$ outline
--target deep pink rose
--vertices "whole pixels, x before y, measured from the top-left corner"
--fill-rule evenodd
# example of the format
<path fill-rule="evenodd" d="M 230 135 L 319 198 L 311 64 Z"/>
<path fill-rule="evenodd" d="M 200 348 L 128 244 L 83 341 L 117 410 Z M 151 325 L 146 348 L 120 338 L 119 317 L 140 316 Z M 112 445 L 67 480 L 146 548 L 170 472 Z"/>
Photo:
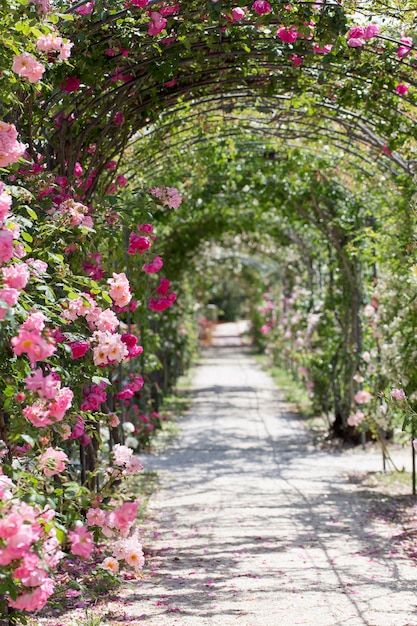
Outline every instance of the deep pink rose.
<path fill-rule="evenodd" d="M 80 88 L 81 80 L 76 77 L 66 77 L 65 82 L 61 84 L 61 89 L 67 93 L 71 93 L 76 91 Z"/>
<path fill-rule="evenodd" d="M 78 341 L 78 342 L 69 343 L 68 345 L 70 346 L 72 353 L 71 357 L 73 358 L 71 359 L 77 359 L 83 357 L 89 349 L 91 345 L 87 342 Z"/>

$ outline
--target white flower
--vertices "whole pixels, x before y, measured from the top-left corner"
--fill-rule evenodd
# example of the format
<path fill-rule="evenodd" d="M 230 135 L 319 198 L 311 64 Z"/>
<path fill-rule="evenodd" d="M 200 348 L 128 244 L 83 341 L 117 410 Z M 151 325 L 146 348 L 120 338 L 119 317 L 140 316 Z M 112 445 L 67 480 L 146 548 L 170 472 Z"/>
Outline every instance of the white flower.
<path fill-rule="evenodd" d="M 135 449 L 137 448 L 139 444 L 138 440 L 134 437 L 131 436 L 126 438 L 125 442 L 128 447 Z"/>

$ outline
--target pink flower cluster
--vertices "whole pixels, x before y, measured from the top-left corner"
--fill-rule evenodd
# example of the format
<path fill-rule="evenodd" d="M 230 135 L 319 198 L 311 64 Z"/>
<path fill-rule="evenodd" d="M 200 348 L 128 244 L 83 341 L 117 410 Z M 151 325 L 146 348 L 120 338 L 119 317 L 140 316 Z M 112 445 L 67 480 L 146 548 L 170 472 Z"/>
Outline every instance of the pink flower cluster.
<path fill-rule="evenodd" d="M 7 228 L 3 228 L 0 232 L 0 263 L 4 263 L 10 261 L 13 255 L 13 232 Z"/>
<path fill-rule="evenodd" d="M 32 83 L 38 82 L 42 77 L 45 70 L 45 66 L 37 61 L 31 54 L 25 52 L 19 55 L 13 57 L 12 71 L 13 71 L 20 76 L 28 79 Z"/>
<path fill-rule="evenodd" d="M 357 404 L 365 404 L 369 402 L 372 398 L 372 394 L 366 390 L 360 390 L 355 394 L 354 399 Z"/>
<path fill-rule="evenodd" d="M 93 440 L 86 434 L 85 427 L 85 423 L 82 417 L 78 414 L 76 423 L 72 429 L 68 439 L 79 439 L 81 446 L 87 446 Z"/>
<path fill-rule="evenodd" d="M 405 95 L 408 93 L 409 89 L 408 85 L 407 85 L 403 83 L 399 83 L 396 87 L 395 90 L 397 94 L 401 95 Z"/>
<path fill-rule="evenodd" d="M 160 283 L 155 292 L 161 297 L 150 299 L 149 308 L 153 311 L 162 311 L 170 307 L 175 301 L 178 295 L 174 292 L 169 292 L 170 281 L 164 277 L 161 277 Z"/>
<path fill-rule="evenodd" d="M 116 397 L 120 400 L 127 400 L 133 397 L 136 392 L 140 391 L 144 384 L 144 381 L 142 377 L 132 374 L 130 376 L 130 381 L 123 389 L 123 390 L 118 393 Z"/>
<path fill-rule="evenodd" d="M 81 410 L 86 411 L 92 411 L 99 410 L 101 404 L 107 400 L 107 395 L 105 391 L 106 385 L 104 381 L 97 385 L 94 384 L 84 387 L 82 392 L 85 399 L 81 404 Z"/>
<path fill-rule="evenodd" d="M 358 410 L 352 415 L 347 419 L 347 424 L 352 427 L 358 426 L 365 418 L 365 415 L 363 411 Z"/>
<path fill-rule="evenodd" d="M 114 466 L 111 470 L 112 475 L 116 477 L 130 475 L 134 475 L 143 470 L 143 467 L 138 458 L 133 456 L 133 450 L 126 445 L 116 444 L 113 449 L 112 453 Z"/>
<path fill-rule="evenodd" d="M 295 43 L 300 34 L 294 26 L 290 27 L 283 26 L 277 29 L 277 34 L 278 38 L 282 40 L 283 42 L 293 44 L 291 43 Z"/>
<path fill-rule="evenodd" d="M 86 2 L 80 6 L 78 6 L 75 10 L 75 12 L 79 15 L 85 16 L 90 14 L 93 12 L 95 3 L 94 0 L 88 2 Z"/>
<path fill-rule="evenodd" d="M 124 560 L 129 565 L 138 573 L 142 571 L 145 561 L 142 545 L 137 536 L 138 535 L 133 535 L 133 536 L 116 542 L 113 547 L 113 557 L 119 561 Z"/>
<path fill-rule="evenodd" d="M 143 235 L 140 235 L 132 231 L 129 238 L 129 244 L 127 252 L 130 254 L 134 254 L 137 252 L 140 254 L 142 254 L 151 247 L 152 244 L 149 238 Z"/>
<path fill-rule="evenodd" d="M 65 41 L 59 36 L 50 33 L 39 37 L 36 43 L 37 50 L 44 52 L 57 51 L 59 52 L 58 59 L 61 60 L 67 60 L 70 56 L 72 48 L 74 44 L 68 41 Z"/>
<path fill-rule="evenodd" d="M 39 467 L 43 473 L 47 476 L 53 476 L 59 474 L 66 469 L 67 464 L 69 461 L 68 455 L 61 450 L 48 447 L 42 454 L 38 459 L 38 463 Z"/>
<path fill-rule="evenodd" d="M 1 272 L 3 280 L 4 288 L 0 289 L 0 300 L 6 303 L 7 307 L 8 308 L 0 307 L 0 320 L 4 319 L 9 309 L 18 302 L 19 294 L 19 290 L 25 288 L 30 278 L 30 270 L 26 263 L 17 263 L 9 266 L 1 268 Z M 13 314 L 13 309 L 11 311 Z"/>
<path fill-rule="evenodd" d="M 11 207 L 12 201 L 11 195 L 5 192 L 3 183 L 0 180 L 0 223 L 2 226 L 9 213 Z"/>
<path fill-rule="evenodd" d="M 10 501 L 1 501 L 0 516 L 0 564 L 4 569 L 8 569 L 9 576 L 13 579 L 17 594 L 15 599 L 7 596 L 8 605 L 13 608 L 30 612 L 42 608 L 54 589 L 54 584 L 50 576 L 50 571 L 55 568 L 64 555 L 60 547 L 52 521 L 54 516 L 54 511 L 46 508 L 42 510 L 35 505 L 31 506 L 23 502 L 14 502 Z"/>
<path fill-rule="evenodd" d="M 401 59 L 407 56 L 411 53 L 413 45 L 413 41 L 412 37 L 406 37 L 404 33 L 402 33 L 400 41 L 400 45 L 401 44 L 398 48 L 397 52 L 397 56 L 400 60 Z"/>
<path fill-rule="evenodd" d="M 102 268 L 101 263 L 102 257 L 103 255 L 99 253 L 88 253 L 87 257 L 91 260 L 83 262 L 82 267 L 87 276 L 89 276 L 95 280 L 101 280 L 105 274 Z"/>
<path fill-rule="evenodd" d="M 94 541 L 92 533 L 85 526 L 81 525 L 77 525 L 74 530 L 68 533 L 68 539 L 71 546 L 70 550 L 72 554 L 78 556 L 82 558 L 89 558 L 94 548 Z"/>
<path fill-rule="evenodd" d="M 242 20 L 245 15 L 245 10 L 240 7 L 233 7 L 231 11 L 231 19 L 234 23 L 235 22 Z"/>
<path fill-rule="evenodd" d="M 58 209 L 55 214 L 57 217 L 61 217 L 64 223 L 72 227 L 79 226 L 87 228 L 93 228 L 93 220 L 89 212 L 89 208 L 81 203 L 77 202 L 72 199 L 67 199 L 59 205 Z"/>
<path fill-rule="evenodd" d="M 348 46 L 353 47 L 360 47 L 364 45 L 366 41 L 370 40 L 378 35 L 380 31 L 379 27 L 375 24 L 370 24 L 365 27 L 360 26 L 356 26 L 351 29 L 348 33 Z"/>
<path fill-rule="evenodd" d="M 122 342 L 126 345 L 128 352 L 127 358 L 131 358 L 140 355 L 143 351 L 143 347 L 137 344 L 138 339 L 135 335 L 128 333 L 124 333 L 121 337 Z"/>
<path fill-rule="evenodd" d="M 180 206 L 182 202 L 182 198 L 177 188 L 167 187 L 166 188 L 160 187 L 153 187 L 148 190 L 150 194 L 157 198 L 161 201 L 162 205 L 167 206 L 170 208 L 176 209 Z"/>
<path fill-rule="evenodd" d="M 87 293 L 82 293 L 79 297 L 73 300 L 68 300 L 66 303 L 67 308 L 63 311 L 62 316 L 65 320 L 73 321 L 80 317 L 85 317 L 91 330 L 106 331 L 113 332 L 117 327 L 119 322 L 114 312 L 110 309 L 102 310 L 96 303 L 93 297 Z"/>
<path fill-rule="evenodd" d="M 161 257 L 159 256 L 155 256 L 155 258 L 150 262 L 146 263 L 142 266 L 142 270 L 147 273 L 157 273 L 163 266 L 163 261 Z"/>
<path fill-rule="evenodd" d="M 50 336 L 44 336 L 41 334 L 45 326 L 45 316 L 39 312 L 33 312 L 19 328 L 18 335 L 12 338 L 11 341 L 13 351 L 16 355 L 27 354 L 31 364 L 47 359 L 56 351 L 55 342 Z"/>
<path fill-rule="evenodd" d="M 150 20 L 148 27 L 148 34 L 151 36 L 156 36 L 162 32 L 166 28 L 167 20 L 159 12 L 155 11 L 150 13 L 151 22 Z"/>
<path fill-rule="evenodd" d="M 406 395 L 403 389 L 401 389 L 395 388 L 391 390 L 391 397 L 396 400 L 399 401 L 401 401 L 405 399 L 406 397 Z"/>
<path fill-rule="evenodd" d="M 172 306 L 176 299 L 178 295 L 174 292 L 169 292 L 166 296 L 162 296 L 156 299 L 152 298 L 150 299 L 149 306 L 150 310 L 157 312 L 163 311 Z"/>
<path fill-rule="evenodd" d="M 13 494 L 11 488 L 13 488 L 14 484 L 12 480 L 3 474 L 2 469 L 0 465 L 0 502 L 4 502 L 11 499 Z M 6 445 L 1 439 L 1 456 L 5 456 L 9 450 Z"/>
<path fill-rule="evenodd" d="M 120 508 L 114 508 L 110 510 L 105 510 L 98 508 L 90 508 L 87 512 L 87 521 L 89 526 L 99 526 L 106 537 L 113 537 L 119 535 L 126 538 L 129 533 L 136 518 L 139 502 L 124 502 Z"/>
<path fill-rule="evenodd" d="M 258 14 L 259 15 L 263 15 L 271 12 L 272 8 L 270 4 L 267 0 L 255 0 L 255 1 L 252 6 L 252 10 Z"/>
<path fill-rule="evenodd" d="M 35 402 L 31 405 L 27 405 L 22 411 L 23 415 L 36 427 L 44 427 L 60 421 L 64 418 L 65 414 L 72 404 L 73 396 L 72 390 L 68 387 L 61 387 L 61 382 L 59 376 L 54 371 L 44 376 L 42 370 L 39 368 L 32 372 L 32 374 L 25 379 L 26 384 L 26 388 L 36 394 L 37 398 Z"/>
<path fill-rule="evenodd" d="M 30 271 L 29 266 L 25 263 L 16 263 L 1 269 L 2 276 L 5 287 L 12 289 L 20 290 L 25 288 L 29 280 L 30 276 Z"/>
<path fill-rule="evenodd" d="M 110 285 L 110 289 L 109 294 L 112 299 L 118 307 L 122 308 L 128 305 L 132 298 L 130 285 L 125 273 L 113 273 L 113 278 L 106 280 Z"/>
<path fill-rule="evenodd" d="M 96 366 L 106 366 L 115 363 L 119 363 L 129 356 L 128 348 L 122 340 L 121 334 L 116 333 L 112 333 L 108 331 L 96 331 L 93 335 L 93 340 L 98 343 L 93 349 L 93 361 Z"/>
<path fill-rule="evenodd" d="M 82 358 L 88 351 L 90 347 L 90 345 L 88 341 L 79 341 L 75 342 L 72 342 L 68 344 L 71 350 L 71 358 L 74 360 L 80 358 Z"/>
<path fill-rule="evenodd" d="M 25 145 L 17 141 L 18 132 L 13 124 L 8 124 L 0 120 L 0 167 L 5 167 L 18 161 L 25 151 Z"/>

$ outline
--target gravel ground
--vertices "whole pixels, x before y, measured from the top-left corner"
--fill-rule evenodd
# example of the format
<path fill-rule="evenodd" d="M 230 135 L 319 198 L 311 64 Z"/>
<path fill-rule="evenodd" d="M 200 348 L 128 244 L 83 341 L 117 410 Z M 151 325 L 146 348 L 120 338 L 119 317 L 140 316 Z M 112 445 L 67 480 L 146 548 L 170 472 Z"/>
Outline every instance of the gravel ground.
<path fill-rule="evenodd" d="M 161 487 L 151 499 L 148 566 L 152 573 L 130 585 L 122 602 L 109 603 L 101 623 L 116 626 L 131 624 L 154 626 L 292 626 L 300 624 L 314 626 L 417 626 L 416 566 L 397 545 L 398 526 L 369 513 L 369 494 L 365 486 L 348 479 L 348 474 L 381 470 L 381 455 L 376 451 L 327 452 L 314 449 L 299 419 L 289 411 L 288 405 L 267 374 L 260 369 L 234 332 L 236 328 L 224 325 L 213 347 L 206 349 L 193 383 L 193 406 L 180 423 L 181 435 L 160 454 L 140 457 L 147 470 L 156 470 L 161 476 Z M 399 451 L 395 460 L 401 465 L 408 459 Z"/>

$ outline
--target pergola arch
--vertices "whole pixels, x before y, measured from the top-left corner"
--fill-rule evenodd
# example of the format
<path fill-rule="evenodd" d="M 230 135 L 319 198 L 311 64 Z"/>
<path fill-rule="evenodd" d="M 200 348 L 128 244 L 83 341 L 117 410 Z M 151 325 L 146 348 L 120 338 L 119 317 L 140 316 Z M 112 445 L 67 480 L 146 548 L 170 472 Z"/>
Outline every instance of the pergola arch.
<path fill-rule="evenodd" d="M 400 8 L 374 2 L 366 6 L 354 1 L 346 8 L 338 2 L 296 2 L 289 12 L 282 1 L 272 2 L 271 14 L 260 16 L 251 11 L 239 22 L 228 22 L 232 3 L 212 3 L 206 8 L 193 1 L 182 3 L 169 15 L 165 38 L 175 32 L 173 40 L 164 44 L 164 35 L 152 38 L 146 33 L 150 11 L 161 9 L 161 3 L 151 1 L 145 9 L 131 6 L 120 11 L 114 10 L 104 2 L 92 16 L 68 25 L 68 32 L 72 31 L 79 53 L 72 73 L 87 85 L 79 91 L 65 94 L 59 86 L 42 105 L 46 116 L 62 108 L 63 116 L 59 126 L 51 133 L 44 128 L 41 134 L 49 142 L 50 166 L 59 168 L 61 174 L 69 174 L 77 161 L 97 175 L 89 194 L 95 191 L 98 177 L 105 172 L 105 163 L 109 158 L 120 157 L 126 148 L 141 140 L 141 132 L 149 128 L 162 128 L 166 118 L 183 106 L 201 108 L 205 100 L 218 100 L 220 113 L 224 116 L 224 103 L 244 102 L 240 107 L 257 111 L 256 99 L 278 104 L 281 115 L 292 115 L 290 131 L 285 139 L 291 141 L 323 134 L 338 146 L 345 146 L 347 155 L 358 150 L 372 167 L 368 153 L 370 144 L 378 155 L 384 149 L 395 166 L 410 174 L 414 172 L 414 159 L 408 148 L 401 153 L 405 139 L 413 141 L 417 138 L 414 95 L 401 96 L 395 93 L 395 83 L 404 80 L 413 89 L 416 85 L 414 52 L 398 58 L 395 51 L 401 43 L 398 30 L 401 23 L 411 25 L 416 12 L 406 1 Z M 346 46 L 346 33 L 361 13 L 378 18 L 387 18 L 388 29 L 358 49 Z M 276 34 L 278 26 L 297 27 L 302 34 L 293 45 L 281 41 Z M 314 43 L 324 43 L 324 38 L 335 47 L 329 54 L 314 53 Z M 312 39 L 305 23 L 306 17 L 313 18 L 316 23 Z M 292 54 L 300 55 L 304 62 L 296 68 L 291 61 Z M 114 113 L 123 114 L 124 124 L 114 124 Z M 100 76 L 94 73 L 94 58 L 100 59 Z M 93 156 L 87 149 L 94 142 L 100 147 Z M 386 168 L 386 159 L 378 158 L 378 167 Z M 132 44 L 125 57 L 123 50 L 124 42 Z M 106 56 L 107 46 L 113 46 L 114 56 Z M 85 3 L 81 2 L 66 10 L 70 13 Z M 259 128 L 253 126 L 254 135 L 260 134 Z"/>

